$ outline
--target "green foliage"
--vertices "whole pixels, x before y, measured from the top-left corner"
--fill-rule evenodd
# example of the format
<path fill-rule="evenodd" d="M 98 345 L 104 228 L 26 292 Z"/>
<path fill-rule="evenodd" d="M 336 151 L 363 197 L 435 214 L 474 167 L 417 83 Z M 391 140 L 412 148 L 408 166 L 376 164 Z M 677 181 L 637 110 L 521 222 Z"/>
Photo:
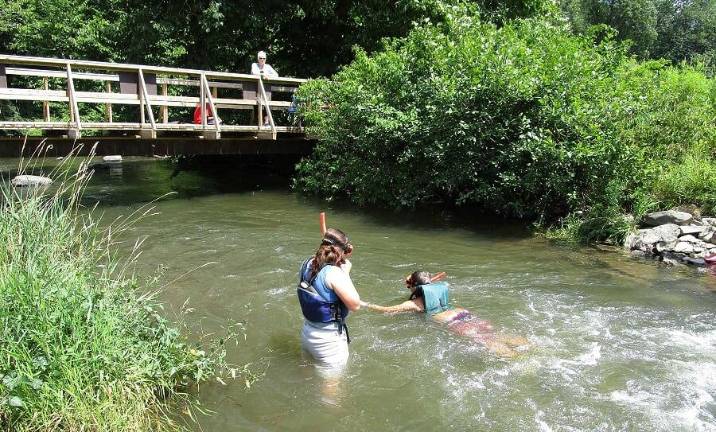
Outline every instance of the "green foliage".
<path fill-rule="evenodd" d="M 561 7 L 577 32 L 586 33 L 591 25 L 606 24 L 618 30 L 618 39 L 629 40 L 632 45 L 632 52 L 643 58 L 662 58 L 677 62 L 704 56 L 712 58 L 715 53 L 716 41 L 716 0 L 687 0 L 683 1 L 663 0 L 616 0 L 612 1 L 594 0 L 560 0 Z"/>
<path fill-rule="evenodd" d="M 87 178 L 86 165 L 82 165 L 77 180 L 63 183 L 54 195 L 46 195 L 41 191 L 25 191 L 4 187 L 0 215 L 0 240 L 4 246 L 0 252 L 0 347 L 0 429 L 19 431 L 68 430 L 134 431 L 175 429 L 177 425 L 167 416 L 169 404 L 189 400 L 181 388 L 212 378 L 224 365 L 224 341 L 216 341 L 207 352 L 190 346 L 180 332 L 163 317 L 154 293 L 138 290 L 140 282 L 125 271 L 113 252 L 117 225 L 103 235 L 91 216 L 78 213 L 80 195 Z"/>
<path fill-rule="evenodd" d="M 716 214 L 716 160 L 703 148 L 696 148 L 685 155 L 681 161 L 673 165 L 668 166 L 656 180 L 654 187 L 654 196 L 668 207 L 677 206 L 684 203 L 690 203 L 700 207 L 704 214 L 711 215 Z"/>
<path fill-rule="evenodd" d="M 638 63 L 626 55 L 625 48 L 601 33 L 598 44 L 588 37 L 575 36 L 552 20 L 533 19 L 509 22 L 500 27 L 464 14 L 456 14 L 444 25 L 422 25 L 406 38 L 390 42 L 384 51 L 371 55 L 358 50 L 355 61 L 328 81 L 313 81 L 301 88 L 307 127 L 321 139 L 313 156 L 299 163 L 295 187 L 331 198 L 346 197 L 359 204 L 410 208 L 437 202 L 477 205 L 492 212 L 551 223 L 577 211 L 595 222 L 582 233 L 593 239 L 611 216 L 643 207 L 652 199 L 652 188 L 663 164 L 675 163 L 696 143 L 714 143 L 714 83 L 696 68 L 671 68 L 660 62 Z M 623 224 L 602 230 L 614 232 L 605 237 L 619 237 Z"/>
<path fill-rule="evenodd" d="M 168 0 L 149 2 L 134 0 L 0 0 L 0 51 L 15 54 L 112 61 L 121 61 L 145 64 L 195 67 L 239 72 L 248 71 L 258 49 L 269 52 L 269 61 L 282 75 L 311 76 L 330 74 L 353 59 L 352 46 L 358 45 L 369 51 L 379 48 L 383 37 L 405 35 L 418 21 L 442 22 L 445 5 L 460 1 L 424 0 L 406 0 L 357 2 L 345 0 L 323 0 L 240 2 L 206 0 L 178 3 Z"/>

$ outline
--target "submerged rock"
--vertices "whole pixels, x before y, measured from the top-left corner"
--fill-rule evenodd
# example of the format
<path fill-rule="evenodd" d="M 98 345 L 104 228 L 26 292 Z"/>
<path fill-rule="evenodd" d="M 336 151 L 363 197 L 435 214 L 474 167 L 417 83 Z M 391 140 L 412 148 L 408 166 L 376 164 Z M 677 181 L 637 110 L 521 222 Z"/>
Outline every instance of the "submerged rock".
<path fill-rule="evenodd" d="M 53 182 L 51 178 L 41 176 L 29 175 L 18 175 L 11 180 L 11 183 L 13 186 L 20 187 L 45 186 L 50 184 Z"/>
<path fill-rule="evenodd" d="M 698 267 L 702 267 L 706 266 L 706 261 L 702 258 L 697 258 L 685 257 L 681 260 L 686 264 L 688 264 L 693 265 Z"/>
<path fill-rule="evenodd" d="M 687 225 L 693 220 L 693 216 L 689 213 L 671 210 L 667 211 L 663 211 L 646 214 L 642 221 L 645 225 L 654 227 L 666 224 Z"/>

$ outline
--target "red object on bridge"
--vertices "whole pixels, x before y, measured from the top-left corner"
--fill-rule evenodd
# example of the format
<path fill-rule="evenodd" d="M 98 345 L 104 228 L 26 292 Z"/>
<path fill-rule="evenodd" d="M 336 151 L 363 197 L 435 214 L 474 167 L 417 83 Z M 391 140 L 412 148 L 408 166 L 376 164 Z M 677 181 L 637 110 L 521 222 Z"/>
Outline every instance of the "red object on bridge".
<path fill-rule="evenodd" d="M 197 104 L 193 116 L 193 123 L 196 124 L 200 124 L 202 123 L 201 116 L 202 115 L 201 111 L 200 104 Z M 210 118 L 213 120 L 213 113 L 211 107 L 209 103 L 206 103 L 207 119 L 208 122 Z"/>
<path fill-rule="evenodd" d="M 716 254 L 712 254 L 712 255 L 704 257 L 704 261 L 705 261 L 707 265 L 716 265 Z"/>

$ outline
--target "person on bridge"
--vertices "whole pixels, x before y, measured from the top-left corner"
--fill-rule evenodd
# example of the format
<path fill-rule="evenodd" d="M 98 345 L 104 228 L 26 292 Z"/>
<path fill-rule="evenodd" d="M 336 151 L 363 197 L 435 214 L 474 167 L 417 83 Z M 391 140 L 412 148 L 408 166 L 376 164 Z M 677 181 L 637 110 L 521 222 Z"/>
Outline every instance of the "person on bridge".
<path fill-rule="evenodd" d="M 263 51 L 259 51 L 257 55 L 257 63 L 252 63 L 251 70 L 251 75 L 259 75 L 266 79 L 273 77 L 278 77 L 278 73 L 273 69 L 271 65 L 266 63 L 267 54 Z"/>
<path fill-rule="evenodd" d="M 301 345 L 316 361 L 319 372 L 328 377 L 334 377 L 340 374 L 349 357 L 348 344 L 350 340 L 346 323 L 346 319 L 350 311 L 357 311 L 360 307 L 361 301 L 358 293 L 349 275 L 352 265 L 349 259 L 352 255 L 353 247 L 348 238 L 340 229 L 328 228 L 325 232 L 321 242 L 313 257 L 306 259 L 300 267 L 297 293 L 304 320 L 301 333 Z"/>
<path fill-rule="evenodd" d="M 448 283 L 436 281 L 441 277 L 432 276 L 429 272 L 416 271 L 405 279 L 405 283 L 411 294 L 407 301 L 393 306 L 382 306 L 370 303 L 362 302 L 361 306 L 377 311 L 387 313 L 414 312 L 425 313 L 434 321 L 447 325 L 448 329 L 457 334 L 468 337 L 476 342 L 485 346 L 492 352 L 503 357 L 513 357 L 519 353 L 514 347 L 528 346 L 528 341 L 523 337 L 514 337 L 499 335 L 494 332 L 491 324 L 487 321 L 477 318 L 464 308 L 451 306 L 449 300 Z"/>
<path fill-rule="evenodd" d="M 257 54 L 257 63 L 252 63 L 251 68 L 251 75 L 259 75 L 263 80 L 267 80 L 273 77 L 278 77 L 278 73 L 273 69 L 271 65 L 267 64 L 266 61 L 267 56 L 265 51 L 259 51 Z M 270 126 L 268 115 L 264 115 L 264 119 L 263 126 Z M 270 100 L 270 92 L 268 95 Z"/>

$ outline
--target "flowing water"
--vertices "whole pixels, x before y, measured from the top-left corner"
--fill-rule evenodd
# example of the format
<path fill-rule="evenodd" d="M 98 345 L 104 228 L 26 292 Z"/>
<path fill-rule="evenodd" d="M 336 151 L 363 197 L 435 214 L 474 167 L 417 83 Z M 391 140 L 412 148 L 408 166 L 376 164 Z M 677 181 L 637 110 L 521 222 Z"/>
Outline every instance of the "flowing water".
<path fill-rule="evenodd" d="M 694 271 L 665 268 L 613 252 L 557 246 L 513 226 L 445 212 L 390 213 L 359 210 L 310 200 L 290 192 L 284 181 L 254 183 L 243 168 L 173 172 L 168 162 L 130 161 L 113 170 L 99 170 L 88 190 L 87 202 L 99 200 L 106 221 L 132 212 L 148 201 L 173 190 L 179 192 L 154 203 L 156 214 L 138 221 L 125 236 L 122 252 L 129 253 L 134 239 L 146 237 L 136 269 L 142 277 L 160 276 L 167 317 L 187 307 L 192 330 L 221 333 L 225 327 L 240 322 L 247 338 L 229 346 L 228 361 L 242 365 L 248 363 L 259 379 L 248 388 L 242 379 L 202 385 L 199 394 L 202 407 L 215 413 L 197 416 L 198 424 L 189 423 L 190 428 L 207 431 L 407 430 L 582 431 L 716 431 L 716 277 L 700 275 Z M 350 315 L 351 356 L 347 370 L 334 394 L 325 392 L 325 383 L 299 349 L 302 318 L 294 291 L 299 263 L 315 251 L 319 241 L 317 214 L 328 210 L 328 225 L 346 230 L 355 246 L 352 277 L 361 297 L 374 303 L 394 304 L 408 297 L 401 278 L 416 269 L 448 272 L 452 301 L 491 322 L 500 333 L 527 336 L 532 348 L 514 359 L 502 359 L 416 314 L 388 316 L 362 310 Z"/>

